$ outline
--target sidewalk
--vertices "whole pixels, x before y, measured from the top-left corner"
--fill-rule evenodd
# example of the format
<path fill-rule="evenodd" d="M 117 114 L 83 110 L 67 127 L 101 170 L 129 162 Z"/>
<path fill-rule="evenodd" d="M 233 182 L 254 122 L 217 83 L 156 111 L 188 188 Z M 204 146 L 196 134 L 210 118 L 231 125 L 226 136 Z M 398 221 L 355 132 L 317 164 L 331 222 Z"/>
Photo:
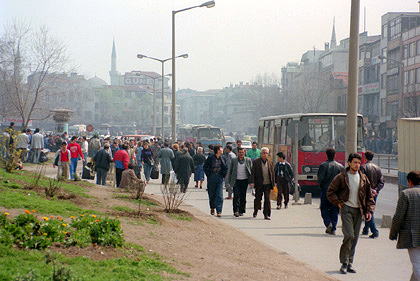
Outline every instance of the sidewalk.
<path fill-rule="evenodd" d="M 281 252 L 286 252 L 298 260 L 341 280 L 382 281 L 409 280 L 411 273 L 411 264 L 406 250 L 397 250 L 395 246 L 396 242 L 388 239 L 389 229 L 380 229 L 380 237 L 376 239 L 371 239 L 364 236 L 360 237 L 356 251 L 354 266 L 357 270 L 357 274 L 342 275 L 338 271 L 340 265 L 338 259 L 340 245 L 343 237 L 339 226 L 336 237 L 324 234 L 325 230 L 317 204 L 307 205 L 290 205 L 288 209 L 272 210 L 272 221 L 264 220 L 261 211 L 256 219 L 252 218 L 253 196 L 248 192 L 247 199 L 247 213 L 244 217 L 236 218 L 232 217 L 232 200 L 224 200 L 223 217 L 217 219 L 240 230 L 251 237 Z M 209 213 L 207 193 L 204 188 L 200 190 L 190 186 L 185 204 L 190 205 L 204 212 Z M 146 193 L 160 194 L 159 184 L 152 184 L 147 185 Z M 271 206 L 275 208 L 275 204 L 273 201 Z"/>

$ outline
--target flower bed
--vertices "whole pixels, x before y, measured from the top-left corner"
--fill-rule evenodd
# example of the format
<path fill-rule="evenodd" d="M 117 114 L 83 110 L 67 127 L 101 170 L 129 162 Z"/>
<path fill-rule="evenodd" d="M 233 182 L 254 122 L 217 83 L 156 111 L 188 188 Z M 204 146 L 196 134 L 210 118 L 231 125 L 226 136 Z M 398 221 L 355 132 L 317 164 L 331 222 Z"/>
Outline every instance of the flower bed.
<path fill-rule="evenodd" d="M 0 244 L 4 244 L 10 246 L 15 245 L 21 248 L 36 249 L 44 249 L 50 246 L 54 243 L 59 243 L 65 246 L 75 246 L 84 247 L 93 244 L 116 247 L 122 246 L 124 241 L 122 232 L 119 220 L 107 218 L 100 218 L 95 215 L 81 215 L 77 217 L 73 216 L 70 217 L 70 222 L 66 222 L 62 217 L 58 216 L 43 217 L 39 220 L 34 214 L 36 211 L 25 210 L 25 213 L 19 215 L 10 220 L 8 212 L 0 214 Z"/>

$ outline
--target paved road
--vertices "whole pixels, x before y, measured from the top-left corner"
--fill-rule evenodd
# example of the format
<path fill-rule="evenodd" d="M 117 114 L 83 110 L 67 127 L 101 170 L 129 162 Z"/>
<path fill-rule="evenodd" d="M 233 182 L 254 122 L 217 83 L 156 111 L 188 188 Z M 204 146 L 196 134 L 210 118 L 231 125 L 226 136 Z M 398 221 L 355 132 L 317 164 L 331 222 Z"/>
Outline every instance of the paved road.
<path fill-rule="evenodd" d="M 389 229 L 380 229 L 380 238 L 373 240 L 363 236 L 359 239 L 354 266 L 359 272 L 355 274 L 340 275 L 338 271 L 339 265 L 338 258 L 339 248 L 343 237 L 340 228 L 335 236 L 329 236 L 325 234 L 317 203 L 319 199 L 315 199 L 313 205 L 294 205 L 282 210 L 273 210 L 271 222 L 264 220 L 261 212 L 256 219 L 252 218 L 253 195 L 248 194 L 247 214 L 243 217 L 237 218 L 232 217 L 232 200 L 224 200 L 223 216 L 219 220 L 236 228 L 257 240 L 281 252 L 286 252 L 297 259 L 306 263 L 341 280 L 382 281 L 408 280 L 411 273 L 411 265 L 406 250 L 397 250 L 394 242 L 388 240 Z M 396 200 L 396 185 L 387 184 L 382 193 L 378 205 L 378 216 L 384 213 L 389 214 L 393 213 Z M 190 186 L 186 203 L 204 212 L 209 213 L 207 192 Z M 145 192 L 159 194 L 160 190 L 158 184 L 150 184 Z M 273 208 L 276 203 L 272 202 Z"/>

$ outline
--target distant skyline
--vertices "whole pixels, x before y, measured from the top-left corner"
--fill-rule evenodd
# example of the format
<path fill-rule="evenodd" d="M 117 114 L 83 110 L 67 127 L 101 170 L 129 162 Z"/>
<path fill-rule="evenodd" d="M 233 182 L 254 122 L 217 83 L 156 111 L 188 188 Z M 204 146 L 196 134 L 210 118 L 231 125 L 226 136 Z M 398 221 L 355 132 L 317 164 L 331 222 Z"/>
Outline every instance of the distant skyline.
<path fill-rule="evenodd" d="M 176 15 L 176 40 L 177 54 L 188 53 L 190 58 L 177 60 L 177 89 L 186 88 L 201 90 L 220 88 L 243 81 L 251 81 L 257 74 L 274 73 L 280 78 L 281 67 L 290 61 L 300 62 L 300 56 L 306 51 L 315 48 L 319 50 L 324 48 L 324 43 L 330 41 L 334 16 L 337 39 L 337 44 L 349 35 L 350 9 L 350 1 L 324 0 L 281 0 L 217 0 L 214 8 L 199 8 Z M 117 70 L 122 73 L 135 70 L 160 72 L 160 64 L 154 61 L 135 58 L 138 53 L 160 58 L 169 58 L 171 54 L 171 11 L 203 3 L 207 0 L 90 0 L 86 1 L 78 0 L 0 0 L 0 24 L 3 25 L 14 20 L 22 20 L 34 26 L 45 25 L 60 40 L 66 44 L 71 63 L 77 67 L 75 71 L 89 78 L 95 75 L 109 83 L 109 71 L 111 67 L 111 54 L 113 37 L 115 39 L 117 58 Z M 363 8 L 366 7 L 366 24 L 369 35 L 381 34 L 381 16 L 388 12 L 419 12 L 418 0 L 361 0 L 360 31 L 363 31 Z M 171 72 L 171 63 L 165 63 L 166 74 Z"/>

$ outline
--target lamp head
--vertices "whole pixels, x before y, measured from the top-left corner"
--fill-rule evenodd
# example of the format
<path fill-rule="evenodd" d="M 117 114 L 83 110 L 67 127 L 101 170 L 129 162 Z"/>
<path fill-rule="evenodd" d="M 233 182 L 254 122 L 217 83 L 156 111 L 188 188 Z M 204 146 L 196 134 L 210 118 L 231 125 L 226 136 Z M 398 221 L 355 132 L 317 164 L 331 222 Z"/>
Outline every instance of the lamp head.
<path fill-rule="evenodd" d="M 200 7 L 204 7 L 211 8 L 215 6 L 215 1 L 208 1 L 200 5 Z"/>
<path fill-rule="evenodd" d="M 146 56 L 139 54 L 137 54 L 137 58 L 140 59 L 144 58 Z"/>
<path fill-rule="evenodd" d="M 180 57 L 184 58 L 188 58 L 188 54 L 184 54 L 180 55 Z"/>

